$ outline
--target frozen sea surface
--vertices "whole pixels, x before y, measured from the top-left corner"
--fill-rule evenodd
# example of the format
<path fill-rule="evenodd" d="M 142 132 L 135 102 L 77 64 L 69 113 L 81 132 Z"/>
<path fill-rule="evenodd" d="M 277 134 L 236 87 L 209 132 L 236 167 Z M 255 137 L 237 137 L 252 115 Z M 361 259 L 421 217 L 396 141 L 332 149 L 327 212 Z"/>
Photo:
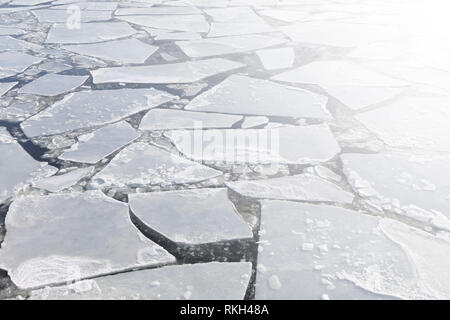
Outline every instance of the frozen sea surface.
<path fill-rule="evenodd" d="M 450 299 L 450 58 L 448 7 L 443 0 L 321 1 L 272 0 L 0 0 L 0 298 L 27 299 Z"/>

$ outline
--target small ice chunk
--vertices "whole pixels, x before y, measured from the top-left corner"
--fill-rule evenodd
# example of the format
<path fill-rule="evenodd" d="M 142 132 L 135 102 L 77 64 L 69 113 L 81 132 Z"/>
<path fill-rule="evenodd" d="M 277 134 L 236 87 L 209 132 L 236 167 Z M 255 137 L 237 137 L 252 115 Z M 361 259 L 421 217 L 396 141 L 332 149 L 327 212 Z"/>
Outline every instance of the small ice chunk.
<path fill-rule="evenodd" d="M 47 190 L 51 192 L 58 192 L 68 188 L 72 186 L 89 174 L 93 171 L 93 167 L 82 168 L 73 170 L 68 173 L 63 174 L 42 179 L 37 181 L 33 183 L 34 187 L 35 187 Z"/>
<path fill-rule="evenodd" d="M 155 269 L 137 271 L 102 277 L 83 281 L 59 287 L 48 287 L 43 289 L 32 291 L 31 299 L 48 300 L 58 299 L 71 300 L 81 299 L 86 300 L 106 300 L 135 299 L 150 300 L 161 299 L 170 300 L 183 299 L 185 294 L 189 292 L 189 300 L 206 300 L 210 299 L 229 300 L 243 300 L 250 277 L 245 278 L 241 276 L 251 274 L 251 263 L 245 262 L 224 263 L 216 262 L 207 263 L 189 264 L 169 266 Z"/>
<path fill-rule="evenodd" d="M 27 136 L 31 137 L 34 136 L 55 134 L 83 128 L 98 126 L 114 122 L 141 111 L 149 109 L 174 99 L 175 97 L 167 93 L 152 88 L 150 89 L 132 89 L 80 91 L 68 95 L 62 100 L 55 103 L 51 107 L 21 123 L 21 126 Z"/>
<path fill-rule="evenodd" d="M 200 130 L 175 130 L 165 132 L 165 136 L 169 138 L 182 153 L 192 159 L 199 161 L 212 161 L 228 163 L 278 163 L 295 164 L 316 163 L 329 160 L 339 153 L 340 149 L 327 125 L 322 124 L 301 127 L 287 126 L 271 129 L 222 129 Z"/>
<path fill-rule="evenodd" d="M 226 128 L 230 127 L 235 123 L 241 120 L 241 116 L 217 114 L 212 113 L 194 112 L 170 109 L 153 109 L 148 112 L 141 121 L 139 128 L 141 130 L 155 130 L 178 129 L 187 129 L 218 128 Z"/>
<path fill-rule="evenodd" d="M 220 176 L 222 172 L 183 158 L 177 155 L 148 144 L 139 142 L 131 145 L 120 151 L 107 166 L 94 177 L 94 183 L 98 183 L 102 187 L 122 187 L 130 185 L 148 185 L 146 184 L 157 185 L 163 183 L 167 184 L 192 183 L 201 181 Z"/>
<path fill-rule="evenodd" d="M 151 241 L 141 236 L 130 220 L 127 205 L 107 197 L 101 191 L 90 191 L 85 193 L 55 194 L 44 196 L 29 196 L 17 199 L 10 206 L 5 223 L 8 231 L 0 251 L 0 267 L 6 270 L 14 283 L 21 288 L 28 288 L 81 279 L 140 267 L 157 265 L 175 262 L 175 258 L 162 248 Z"/>
<path fill-rule="evenodd" d="M 74 145 L 60 156 L 59 159 L 92 164 L 96 163 L 117 150 L 121 147 L 135 140 L 140 135 L 126 122 L 122 121 L 117 123 L 106 126 L 97 130 L 91 134 L 82 135 L 78 138 L 79 142 Z"/>
<path fill-rule="evenodd" d="M 99 43 L 90 44 L 70 45 L 63 46 L 64 49 L 82 55 L 90 56 L 120 63 L 144 63 L 146 59 L 159 49 L 158 47 L 150 45 L 136 39 L 126 39 L 122 40 L 117 40 Z"/>
<path fill-rule="evenodd" d="M 276 49 L 268 49 L 260 50 L 256 52 L 263 65 L 266 70 L 273 70 L 292 67 L 295 59 L 295 54 L 293 48 L 278 48 Z"/>
<path fill-rule="evenodd" d="M 195 82 L 214 75 L 243 67 L 243 64 L 219 58 L 205 60 L 181 62 L 181 63 L 166 64 L 145 66 L 102 68 L 91 71 L 94 83 L 98 84 L 101 83 L 122 82 L 129 83 L 186 83 Z"/>
<path fill-rule="evenodd" d="M 48 33 L 45 43 L 60 43 L 64 44 L 77 43 L 88 43 L 99 42 L 117 39 L 130 36 L 136 33 L 136 30 L 129 26 L 129 24 L 125 22 L 96 22 L 94 23 L 81 23 L 79 28 L 67 29 L 66 23 L 58 24 L 53 24 Z"/>
<path fill-rule="evenodd" d="M 250 198 L 262 198 L 284 200 L 321 201 L 325 201 L 345 203 L 352 203 L 353 199 L 353 195 L 343 190 L 334 184 L 312 174 L 302 174 L 291 176 L 261 180 L 248 180 L 232 181 L 226 182 L 227 187 L 238 193 Z"/>
<path fill-rule="evenodd" d="M 68 92 L 73 90 L 77 88 L 83 84 L 90 76 L 74 76 L 54 74 L 50 73 L 43 76 L 27 84 L 19 89 L 19 93 L 26 94 L 32 94 L 46 96 L 54 96 Z"/>
<path fill-rule="evenodd" d="M 237 212 L 233 204 L 228 198 L 226 189 L 205 189 L 147 193 L 129 194 L 129 200 L 130 210 L 147 226 L 158 232 L 174 242 L 193 245 L 238 239 L 249 238 L 253 236 L 250 228 Z"/>
<path fill-rule="evenodd" d="M 256 50 L 285 43 L 287 40 L 283 38 L 264 35 L 241 35 L 239 36 L 233 36 L 184 41 L 177 41 L 176 43 L 186 55 L 192 58 L 198 58 L 219 55 L 237 53 Z"/>
<path fill-rule="evenodd" d="M 329 119 L 332 117 L 326 109 L 327 99 L 325 96 L 319 95 L 306 90 L 283 85 L 270 81 L 238 75 L 232 75 L 218 85 L 194 98 L 186 107 L 187 110 L 214 112 L 237 114 L 259 115 L 301 118 Z"/>

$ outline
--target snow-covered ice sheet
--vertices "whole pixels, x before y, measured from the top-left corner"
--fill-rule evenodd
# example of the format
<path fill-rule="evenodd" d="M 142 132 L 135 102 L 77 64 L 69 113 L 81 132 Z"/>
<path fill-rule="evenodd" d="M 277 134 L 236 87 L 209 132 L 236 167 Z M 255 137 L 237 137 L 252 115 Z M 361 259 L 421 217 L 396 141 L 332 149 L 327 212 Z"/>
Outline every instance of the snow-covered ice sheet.
<path fill-rule="evenodd" d="M 22 122 L 21 126 L 27 136 L 49 135 L 59 133 L 85 128 L 93 127 L 114 122 L 144 110 L 152 108 L 174 99 L 175 97 L 167 93 L 154 89 L 122 89 L 118 90 L 104 90 L 82 91 L 76 92 L 68 95 L 62 100 L 57 102 L 44 111 Z"/>
<path fill-rule="evenodd" d="M 85 193 L 57 194 L 45 196 L 29 196 L 17 199 L 12 204 L 8 212 L 6 220 L 7 235 L 0 250 L 0 267 L 7 270 L 14 283 L 22 288 L 28 288 L 63 282 L 140 267 L 171 263 L 175 262 L 175 258 L 162 248 L 141 235 L 131 222 L 128 213 L 128 205 L 107 197 L 99 191 L 90 191 Z"/>
<path fill-rule="evenodd" d="M 91 71 L 94 83 L 108 83 L 115 82 L 138 83 L 188 83 L 198 81 L 211 76 L 243 67 L 243 64 L 224 59 L 217 58 L 213 59 L 167 64 L 143 66 L 105 68 L 103 68 Z"/>
<path fill-rule="evenodd" d="M 152 145 L 145 143 L 139 142 L 131 145 L 119 152 L 105 168 L 93 177 L 93 184 L 102 187 L 118 187 L 120 188 L 132 185 L 149 185 L 191 183 L 201 181 L 220 176 L 222 172 L 188 160 L 177 155 L 166 151 Z"/>
<path fill-rule="evenodd" d="M 170 266 L 149 270 L 145 270 L 108 276 L 90 280 L 86 280 L 62 287 L 50 287 L 32 292 L 31 299 L 42 300 L 62 299 L 79 300 L 119 300 L 123 299 L 130 300 L 134 299 L 155 300 L 159 299 L 166 300 L 243 300 L 251 274 L 251 264 L 246 262 L 228 263 L 213 262 L 209 263 Z"/>
<path fill-rule="evenodd" d="M 117 123 L 112 124 L 99 129 L 89 134 L 82 135 L 78 137 L 78 142 L 59 156 L 59 159 L 94 164 L 111 154 L 120 148 L 136 139 L 140 135 L 126 122 L 122 121 Z"/>
<path fill-rule="evenodd" d="M 253 236 L 251 229 L 239 215 L 227 195 L 227 189 L 219 188 L 207 189 L 161 192 L 143 193 L 129 195 L 129 203 L 131 211 L 146 225 L 174 242 L 194 245 L 228 240 L 249 238 Z"/>

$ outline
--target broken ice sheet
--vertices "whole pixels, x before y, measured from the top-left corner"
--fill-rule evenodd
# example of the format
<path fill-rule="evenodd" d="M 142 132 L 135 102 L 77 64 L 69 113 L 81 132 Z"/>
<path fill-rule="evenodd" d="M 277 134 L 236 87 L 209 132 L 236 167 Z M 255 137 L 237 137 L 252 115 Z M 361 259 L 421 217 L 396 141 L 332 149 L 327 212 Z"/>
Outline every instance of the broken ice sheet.
<path fill-rule="evenodd" d="M 19 83 L 17 82 L 3 82 L 1 83 L 0 84 L 0 97 L 2 96 Z"/>
<path fill-rule="evenodd" d="M 223 128 L 232 127 L 237 122 L 241 120 L 242 116 L 209 113 L 197 112 L 193 112 L 181 110 L 165 109 L 153 109 L 146 114 L 141 121 L 139 128 L 141 130 L 155 130 L 178 129 L 190 129 L 197 128 L 195 129 L 210 128 Z"/>
<path fill-rule="evenodd" d="M 60 43 L 64 44 L 77 43 L 91 43 L 112 40 L 125 37 L 130 36 L 136 33 L 136 30 L 131 27 L 125 22 L 98 22 L 94 23 L 81 23 L 79 28 L 68 29 L 65 23 L 61 24 L 53 24 L 47 36 L 46 43 Z"/>
<path fill-rule="evenodd" d="M 75 45 L 69 45 L 63 46 L 64 49 L 82 55 L 89 56 L 121 63 L 144 63 L 146 59 L 159 49 L 158 47 L 150 45 L 136 39 L 126 39 L 122 40 L 117 40 L 99 43 Z"/>
<path fill-rule="evenodd" d="M 40 299 L 44 300 L 59 299 L 107 300 L 112 299 L 117 300 L 124 299 L 129 300 L 133 299 L 152 300 L 158 299 L 169 300 L 210 300 L 243 300 L 251 274 L 251 263 L 246 262 L 226 263 L 213 262 L 204 263 L 169 266 L 156 269 L 136 271 L 81 281 L 63 287 L 49 287 L 32 292 L 31 299 Z"/>
<path fill-rule="evenodd" d="M 218 85 L 196 97 L 186 106 L 186 110 L 214 112 L 237 114 L 277 116 L 300 118 L 331 119 L 331 116 L 326 108 L 327 100 L 325 96 L 319 95 L 306 90 L 283 85 L 270 81 L 238 75 L 232 75 Z"/>
<path fill-rule="evenodd" d="M 191 32 L 171 32 L 159 30 L 158 32 L 150 31 L 150 33 L 154 38 L 156 40 L 195 40 L 200 39 L 202 38 L 200 34 L 199 33 Z"/>
<path fill-rule="evenodd" d="M 95 131 L 93 133 L 82 135 L 78 138 L 78 142 L 69 149 L 65 151 L 62 155 L 58 157 L 59 159 L 92 164 L 96 163 L 120 148 L 125 145 L 136 139 L 139 135 L 127 122 L 124 121 L 106 126 Z"/>
<path fill-rule="evenodd" d="M 28 137 L 61 133 L 83 128 L 92 127 L 114 122 L 144 110 L 152 108 L 169 101 L 173 100 L 175 97 L 167 93 L 151 88 L 149 89 L 129 89 L 107 90 L 81 91 L 67 95 L 63 100 L 57 102 L 47 109 L 21 123 L 22 128 Z"/>
<path fill-rule="evenodd" d="M 203 12 L 196 7 L 188 6 L 152 6 L 154 7 L 142 8 L 119 8 L 115 13 L 116 16 L 131 15 L 185 15 L 200 14 Z M 174 19 L 178 19 L 178 17 L 173 17 Z M 148 19 L 152 19 L 149 16 Z"/>
<path fill-rule="evenodd" d="M 396 100 L 385 106 L 364 112 L 356 115 L 356 119 L 360 121 L 370 130 L 378 136 L 388 145 L 398 147 L 406 147 L 438 151 L 450 151 L 450 139 L 445 138 L 450 136 L 450 129 L 449 125 L 450 117 L 450 99 L 445 96 L 414 96 L 410 95 Z"/>
<path fill-rule="evenodd" d="M 260 21 L 255 21 L 250 23 L 246 22 L 215 22 L 211 23 L 210 31 L 206 37 L 217 37 L 232 36 L 250 34 L 254 34 L 274 32 L 275 30 L 269 25 L 261 19 Z"/>
<path fill-rule="evenodd" d="M 93 171 L 93 167 L 84 167 L 86 168 L 75 169 L 67 173 L 62 174 L 53 176 L 38 180 L 32 184 L 33 186 L 39 188 L 47 190 L 51 192 L 58 192 L 68 188 L 74 185 Z"/>
<path fill-rule="evenodd" d="M 244 120 L 242 124 L 241 123 L 241 128 L 249 128 L 258 126 L 266 124 L 270 121 L 269 120 L 267 117 L 261 116 L 246 116 Z"/>
<path fill-rule="evenodd" d="M 255 50 L 282 44 L 288 41 L 284 38 L 265 35 L 243 35 L 239 36 L 235 36 L 212 38 L 187 41 L 177 41 L 176 43 L 185 54 L 192 58 L 198 58 L 211 56 L 237 53 Z"/>
<path fill-rule="evenodd" d="M 24 53 L 16 52 L 4 52 L 0 54 L 0 78 L 4 78 L 12 76 L 22 72 L 32 65 L 41 62 L 42 58 L 32 56 Z"/>
<path fill-rule="evenodd" d="M 188 190 L 130 194 L 129 199 L 130 210 L 146 225 L 174 242 L 192 245 L 237 239 L 251 238 L 253 234 L 249 226 L 239 215 L 227 195 L 227 189 L 223 188 Z"/>
<path fill-rule="evenodd" d="M 333 206 L 303 204 L 285 201 L 266 201 L 262 201 L 261 226 L 256 287 L 256 299 L 320 299 L 323 294 L 327 294 L 331 299 L 386 299 L 395 297 L 408 299 L 429 297 L 428 293 L 420 289 L 415 268 L 406 252 L 388 236 L 385 235 L 380 227 L 380 218 Z"/>
<path fill-rule="evenodd" d="M 90 191 L 85 193 L 55 194 L 44 196 L 29 196 L 17 199 L 10 206 L 5 223 L 8 231 L 0 251 L 0 267 L 6 270 L 14 283 L 21 288 L 28 288 L 63 282 L 146 266 L 151 266 L 174 262 L 175 258 L 162 248 L 141 235 L 129 218 L 127 205 L 107 197 L 99 191 Z"/>
<path fill-rule="evenodd" d="M 283 200 L 321 201 L 329 202 L 352 203 L 353 199 L 353 195 L 334 184 L 314 175 L 306 173 L 297 175 L 261 180 L 252 180 L 230 181 L 225 183 L 227 187 L 238 193 L 247 197 Z"/>
<path fill-rule="evenodd" d="M 36 16 L 40 23 L 65 23 L 73 19 L 73 12 L 64 10 L 46 9 L 36 10 L 32 11 L 35 16 Z M 103 21 L 110 20 L 112 17 L 112 11 L 90 11 L 84 10 L 79 14 L 80 22 Z"/>
<path fill-rule="evenodd" d="M 293 24 L 278 28 L 294 41 L 304 43 L 317 44 L 340 47 L 353 47 L 365 45 L 376 42 L 395 39 L 401 37 L 402 35 L 398 28 L 391 26 L 360 24 L 351 23 L 336 21 L 312 21 Z"/>
<path fill-rule="evenodd" d="M 90 76 L 75 76 L 52 74 L 47 74 L 27 84 L 19 89 L 19 93 L 26 94 L 32 94 L 46 96 L 54 96 L 71 91 L 77 88 L 83 84 Z"/>
<path fill-rule="evenodd" d="M 120 188 L 133 185 L 149 185 L 192 183 L 201 181 L 220 176 L 222 172 L 186 159 L 146 143 L 139 142 L 131 145 L 120 151 L 111 161 L 107 166 L 93 177 L 93 186 L 106 187 L 118 187 Z"/>
<path fill-rule="evenodd" d="M 127 16 L 117 16 L 117 18 L 126 21 L 130 23 L 139 25 L 147 27 L 170 30 L 182 31 L 201 32 L 208 32 L 209 28 L 209 24 L 206 20 L 204 16 L 199 14 L 197 15 L 155 15 L 147 16 L 143 15 Z"/>
<path fill-rule="evenodd" d="M 145 66 L 125 67 L 102 68 L 91 71 L 93 78 L 94 84 L 103 83 L 119 82 L 132 83 L 186 83 L 195 82 L 214 75 L 243 67 L 244 65 L 240 63 L 223 59 L 218 58 L 198 61 L 192 61 L 177 63 Z"/>
<path fill-rule="evenodd" d="M 382 209 L 415 219 L 439 228 L 450 230 L 450 183 L 449 185 L 450 175 L 448 168 L 450 161 L 450 157 L 431 158 L 401 154 L 342 154 L 344 172 L 355 191 L 372 207 Z"/>
<path fill-rule="evenodd" d="M 193 160 L 200 161 L 231 163 L 276 163 L 297 164 L 316 163 L 329 160 L 339 153 L 340 149 L 327 124 L 306 126 L 284 126 L 272 129 L 221 129 L 199 130 L 179 130 L 167 131 L 163 134 L 168 137 L 181 153 Z"/>
<path fill-rule="evenodd" d="M 9 35 L 20 35 L 25 33 L 25 31 L 19 28 L 12 27 L 6 26 L 0 26 L 0 36 Z M 1 1 L 0 3 L 1 5 Z"/>
<path fill-rule="evenodd" d="M 309 16 L 309 12 L 306 11 L 281 9 L 264 9 L 259 11 L 259 14 L 269 17 L 273 19 L 279 20 L 287 22 L 292 22 L 300 20 L 304 20 L 305 18 Z"/>
<path fill-rule="evenodd" d="M 272 70 L 292 67 L 295 58 L 295 54 L 293 48 L 277 48 L 275 49 L 268 49 L 260 50 L 256 52 L 263 65 L 266 70 Z"/>
<path fill-rule="evenodd" d="M 47 163 L 34 160 L 9 134 L 4 128 L 0 128 L 0 178 L 0 202 L 11 196 L 17 191 L 21 189 L 24 185 L 42 177 L 51 174 L 53 168 L 56 172 L 56 169 L 47 165 Z"/>

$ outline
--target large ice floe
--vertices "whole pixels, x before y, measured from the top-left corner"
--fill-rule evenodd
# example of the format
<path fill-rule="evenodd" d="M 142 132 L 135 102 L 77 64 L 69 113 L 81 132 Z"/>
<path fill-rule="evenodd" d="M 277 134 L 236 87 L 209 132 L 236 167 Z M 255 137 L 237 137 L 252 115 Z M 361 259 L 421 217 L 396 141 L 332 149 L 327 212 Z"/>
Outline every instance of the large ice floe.
<path fill-rule="evenodd" d="M 21 125 L 26 135 L 31 136 L 48 135 L 107 124 L 120 120 L 134 114 L 157 106 L 174 99 L 176 97 L 161 91 L 153 89 L 122 89 L 120 90 L 108 90 L 80 91 L 68 95 L 44 111 L 24 121 Z"/>
<path fill-rule="evenodd" d="M 233 205 L 228 199 L 226 189 L 216 188 L 214 189 L 207 189 L 161 192 L 134 194 L 129 196 L 130 209 L 145 225 L 157 231 L 172 241 L 190 244 L 198 244 L 245 238 L 249 238 L 253 236 L 250 228 L 239 215 Z"/>
<path fill-rule="evenodd" d="M 168 266 L 163 268 L 125 273 L 77 282 L 70 285 L 59 287 L 49 287 L 32 292 L 31 299 L 42 300 L 60 299 L 62 298 L 74 300 L 99 299 L 103 300 L 142 299 L 155 300 L 159 299 L 184 300 L 243 300 L 251 273 L 251 264 L 246 262 L 230 263 L 222 263 L 214 262 L 201 264 Z"/>
<path fill-rule="evenodd" d="M 223 129 L 201 130 L 177 130 L 167 131 L 165 134 L 185 156 L 193 160 L 206 161 L 213 161 L 229 163 L 262 163 L 313 164 L 330 160 L 341 150 L 327 125 L 321 124 L 308 126 L 283 126 L 271 129 Z"/>
<path fill-rule="evenodd" d="M 90 191 L 85 193 L 57 194 L 45 196 L 28 196 L 16 199 L 9 209 L 6 220 L 7 235 L 0 250 L 0 267 L 7 270 L 14 283 L 22 288 L 28 288 L 86 278 L 146 266 L 162 265 L 176 261 L 167 251 L 141 235 L 129 218 L 127 205 L 107 197 L 99 191 Z"/>
<path fill-rule="evenodd" d="M 93 177 L 94 184 L 103 187 L 124 187 L 134 185 L 142 185 L 177 184 L 197 182 L 220 176 L 222 172 L 183 158 L 176 154 L 169 152 L 147 143 L 137 142 L 125 148 L 117 154 L 107 166 Z"/>

